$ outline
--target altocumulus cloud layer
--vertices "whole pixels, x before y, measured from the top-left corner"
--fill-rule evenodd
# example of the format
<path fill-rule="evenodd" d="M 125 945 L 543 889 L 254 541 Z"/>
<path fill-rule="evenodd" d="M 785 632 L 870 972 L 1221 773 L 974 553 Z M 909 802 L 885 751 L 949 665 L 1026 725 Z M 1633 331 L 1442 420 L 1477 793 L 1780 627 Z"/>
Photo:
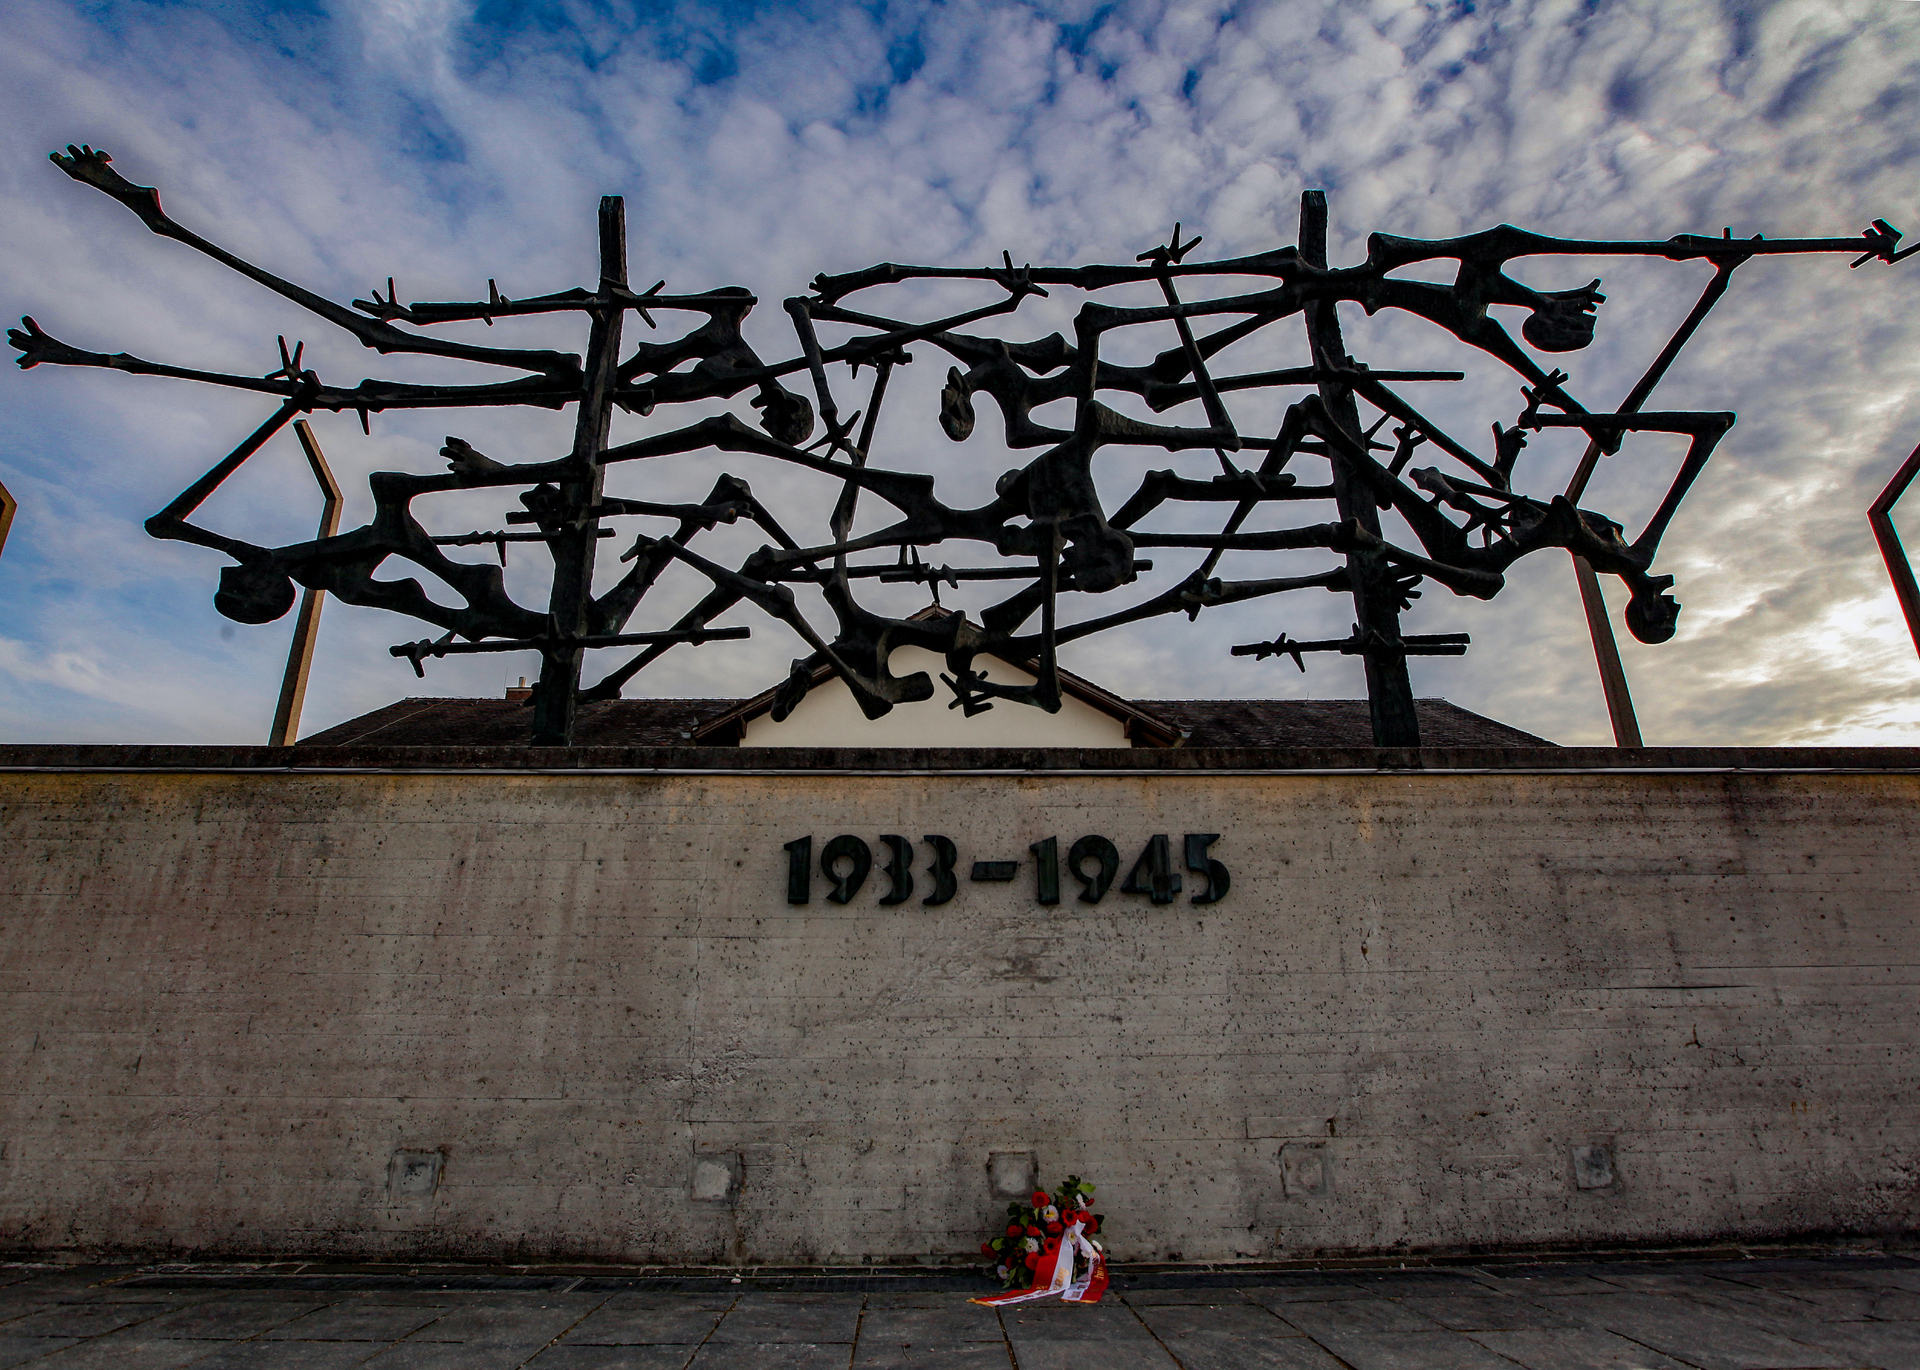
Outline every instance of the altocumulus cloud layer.
<path fill-rule="evenodd" d="M 766 355 L 792 352 L 774 302 L 813 276 L 881 261 L 1126 260 L 1182 222 L 1222 256 L 1293 242 L 1300 190 L 1331 191 L 1336 261 L 1357 260 L 1369 230 L 1438 237 L 1508 221 L 1555 234 L 1644 238 L 1687 232 L 1850 235 L 1878 216 L 1920 233 L 1920 7 L 1910 3 L 1258 4 L 636 5 L 436 1 L 244 6 L 0 1 L 0 192 L 7 204 L 0 304 L 80 346 L 256 375 L 274 366 L 273 334 L 299 336 L 330 381 L 398 372 L 202 258 L 149 235 L 116 204 L 61 177 L 44 155 L 72 140 L 107 148 L 134 181 L 161 186 L 171 213 L 246 257 L 341 300 L 395 275 L 404 299 L 469 298 L 491 276 L 520 296 L 590 282 L 595 198 L 628 196 L 634 276 L 688 290 L 742 283 L 763 296 L 752 336 Z M 1661 556 L 1686 608 L 1673 643 L 1622 647 L 1651 742 L 1915 741 L 1920 675 L 1863 519 L 1865 505 L 1920 434 L 1920 260 L 1895 268 L 1825 259 L 1750 263 L 1655 405 L 1738 410 L 1741 420 L 1682 511 Z M 11 740 L 256 740 L 264 734 L 290 625 L 228 626 L 209 604 L 220 557 L 144 538 L 139 524 L 263 417 L 268 405 L 178 382 L 44 368 L 6 374 L 0 410 L 0 475 L 23 504 L 0 568 L 0 734 Z M 1416 686 L 1568 742 L 1604 740 L 1604 715 L 1565 557 L 1525 560 L 1491 605 L 1428 588 L 1410 627 L 1473 633 L 1470 656 L 1416 664 Z M 1344 605 L 1297 595 L 1096 641 L 1067 663 L 1132 695 L 1358 694 L 1353 663 L 1321 657 L 1308 673 L 1226 657 L 1231 641 L 1344 632 Z M 1607 276 L 1598 345 L 1570 359 L 1577 391 L 1604 408 L 1623 394 L 1704 281 L 1704 267 L 1610 263 L 1522 268 L 1543 289 Z M 561 450 L 564 417 L 480 415 L 315 420 L 360 522 L 371 469 L 434 469 L 443 432 L 520 459 Z M 330 604 L 306 724 L 317 727 L 422 688 L 384 646 L 420 634 L 417 624 Z M 881 426 L 886 464 L 934 470 L 957 496 L 983 493 L 1011 459 L 988 441 L 955 448 L 930 423 L 943 362 L 926 355 Z M 208 521 L 258 542 L 291 542 L 310 530 L 318 500 L 288 438 L 269 448 L 207 507 Z M 658 694 L 737 694 L 772 683 L 799 646 L 777 625 L 746 615 L 755 640 L 673 653 L 636 688 Z M 1604 466 L 1587 502 L 1632 522 L 1650 512 L 1678 454 L 1651 441 Z M 1433 408 L 1467 434 L 1517 408 L 1512 382 L 1468 365 L 1472 378 Z M 1353 349 L 1379 366 L 1451 364 L 1429 334 L 1356 320 Z M 492 693 L 530 663 L 492 656 L 437 664 L 425 692 Z M 826 497 L 786 475 L 745 470 L 804 520 Z M 1531 489 L 1555 489 L 1575 453 L 1541 439 Z M 653 489 L 702 494 L 712 470 L 661 468 Z M 440 528 L 497 527 L 496 506 L 455 505 Z M 547 322 L 516 326 L 530 345 L 579 343 Z M 1115 491 L 1161 455 L 1115 463 Z M 1060 326 L 1043 308 L 1010 337 Z"/>

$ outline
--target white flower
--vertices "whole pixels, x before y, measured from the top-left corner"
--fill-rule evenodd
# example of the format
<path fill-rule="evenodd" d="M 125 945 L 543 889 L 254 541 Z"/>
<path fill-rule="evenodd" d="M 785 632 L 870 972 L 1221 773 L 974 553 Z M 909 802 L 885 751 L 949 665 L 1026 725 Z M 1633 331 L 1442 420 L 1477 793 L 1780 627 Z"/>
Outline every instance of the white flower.
<path fill-rule="evenodd" d="M 1058 1221 L 1060 1218 L 1060 1213 L 1058 1207 L 1053 1205 L 1048 1205 L 1042 1212 L 1042 1221 L 1047 1222 Z"/>
<path fill-rule="evenodd" d="M 1029 1236 L 1024 1243 L 1024 1250 L 1029 1253 L 1034 1253 L 1038 1252 L 1040 1248 L 1038 1240 Z"/>

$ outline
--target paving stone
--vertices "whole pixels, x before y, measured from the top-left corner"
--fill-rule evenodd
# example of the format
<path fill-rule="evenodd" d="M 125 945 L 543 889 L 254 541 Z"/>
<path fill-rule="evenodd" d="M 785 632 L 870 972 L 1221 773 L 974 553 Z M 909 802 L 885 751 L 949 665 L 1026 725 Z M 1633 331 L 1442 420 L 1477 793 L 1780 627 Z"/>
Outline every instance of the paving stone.
<path fill-rule="evenodd" d="M 1771 1291 L 1743 1288 L 1729 1293 L 1690 1289 L 1678 1297 L 1750 1328 L 1797 1340 L 1803 1329 L 1827 1323 L 1862 1320 L 1845 1316 L 1827 1317 L 1814 1304 Z M 1852 1292 L 1864 1294 L 1871 1291 L 1861 1290 Z"/>
<path fill-rule="evenodd" d="M 122 1334 L 77 1342 L 32 1364 L 36 1370 L 43 1366 L 50 1370 L 167 1370 L 187 1364 L 225 1346 L 223 1342 L 168 1339 L 149 1339 Z"/>
<path fill-rule="evenodd" d="M 1656 1264 L 1643 1267 L 1624 1267 L 1600 1273 L 1601 1280 L 1623 1290 L 1664 1294 L 1693 1291 L 1724 1292 L 1738 1286 L 1739 1282 L 1728 1278 L 1716 1270 L 1702 1269 L 1695 1266 L 1676 1263 L 1668 1265 Z"/>
<path fill-rule="evenodd" d="M 1335 1282 L 1276 1285 L 1242 1285 L 1239 1290 L 1247 1300 L 1262 1306 L 1277 1307 L 1283 1304 L 1378 1298 L 1377 1294 L 1353 1285 Z"/>
<path fill-rule="evenodd" d="M 171 1310 L 175 1305 L 155 1303 L 131 1304 L 67 1303 L 18 1318 L 6 1324 L 5 1331 L 10 1336 L 95 1337 L 154 1318 Z"/>
<path fill-rule="evenodd" d="M 1012 1363 L 1006 1343 L 1001 1341 L 954 1344 L 901 1346 L 877 1343 L 870 1345 L 864 1336 L 855 1351 L 852 1370 L 1011 1370 Z"/>
<path fill-rule="evenodd" d="M 201 1303 L 153 1319 L 141 1325 L 142 1336 L 167 1338 L 246 1340 L 326 1306 L 322 1302 L 235 1298 Z"/>
<path fill-rule="evenodd" d="M 1855 1272 L 1863 1282 L 1899 1288 L 1914 1292 L 1920 1292 L 1920 1269 L 1884 1269 L 1868 1272 Z"/>
<path fill-rule="evenodd" d="M 963 1303 L 944 1308 L 900 1309 L 868 1309 L 860 1321 L 859 1340 L 863 1345 L 870 1340 L 890 1344 L 902 1343 L 952 1345 L 986 1341 L 1004 1342 L 1004 1335 L 999 1318 L 994 1309 Z"/>
<path fill-rule="evenodd" d="M 1237 1288 L 1198 1288 L 1192 1289 L 1143 1290 L 1128 1292 L 1121 1296 L 1123 1303 L 1136 1308 L 1163 1306 L 1197 1305 L 1226 1307 L 1247 1304 L 1247 1297 Z"/>
<path fill-rule="evenodd" d="M 1367 1291 L 1373 1297 L 1397 1299 L 1425 1295 L 1469 1295 L 1482 1292 L 1488 1287 L 1488 1280 L 1471 1271 L 1410 1271 L 1405 1272 L 1356 1273 L 1348 1276 L 1345 1282 Z"/>
<path fill-rule="evenodd" d="M 1607 1331 L 1591 1328 L 1569 1328 L 1471 1333 L 1471 1339 L 1530 1370 L 1689 1370 L 1679 1362 Z"/>
<path fill-rule="evenodd" d="M 1440 1330 L 1440 1324 L 1409 1307 L 1383 1299 L 1359 1299 L 1327 1303 L 1294 1303 L 1282 1310 L 1281 1316 L 1310 1335 L 1318 1337 L 1324 1332 L 1339 1332 L 1345 1334 L 1385 1334 Z"/>
<path fill-rule="evenodd" d="M 1136 1315 L 1122 1304 L 1083 1306 L 1032 1304 L 1002 1310 L 1002 1323 L 1022 1370 L 1078 1370 L 1094 1363 L 1106 1370 L 1168 1370 L 1176 1364 Z"/>
<path fill-rule="evenodd" d="M 828 1298 L 789 1299 L 775 1302 L 763 1298 L 750 1302 L 745 1298 L 722 1318 L 711 1340 L 724 1343 L 853 1343 L 863 1301 L 859 1295 L 841 1295 Z"/>
<path fill-rule="evenodd" d="M 1243 1334 L 1199 1330 L 1165 1342 L 1184 1370 L 1342 1370 L 1341 1363 L 1317 1343 L 1303 1336 L 1287 1336 L 1276 1339 L 1254 1338 Z"/>
<path fill-rule="evenodd" d="M 1899 1289 L 1866 1287 L 1862 1288 L 1780 1289 L 1780 1296 L 1806 1305 L 1812 1316 L 1821 1321 L 1852 1321 L 1868 1319 L 1886 1321 L 1920 1321 L 1920 1293 Z"/>
<path fill-rule="evenodd" d="M 370 1291 L 102 1288 L 97 1267 L 0 1282 L 0 1310 L 20 1313 L 0 1326 L 0 1370 L 23 1364 L 101 1370 L 337 1370 L 364 1364 L 394 1370 L 682 1370 L 816 1370 L 1008 1370 L 1017 1352 L 1020 1370 L 1292 1370 L 1510 1370 L 1799 1370 L 1814 1367 L 1920 1370 L 1920 1291 L 1902 1283 L 1920 1268 L 1807 1262 L 1637 1262 L 1478 1271 L 1351 1272 L 1266 1276 L 1236 1286 L 1117 1291 L 1092 1308 L 1045 1300 L 995 1310 L 967 1304 L 965 1290 L 620 1290 L 596 1292 L 394 1289 Z"/>
<path fill-rule="evenodd" d="M 732 1308 L 742 1296 L 739 1292 L 659 1292 L 647 1290 L 624 1290 L 608 1295 L 600 1307 L 602 1311 L 654 1309 L 668 1311 L 708 1311 L 723 1312 Z"/>
<path fill-rule="evenodd" d="M 528 1370 L 684 1370 L 696 1349 L 691 1345 L 562 1345 L 546 1348 L 528 1364 Z"/>
<path fill-rule="evenodd" d="M 844 1370 L 848 1366 L 851 1348 L 846 1344 L 816 1344 L 800 1342 L 763 1343 L 719 1343 L 711 1341 L 697 1352 L 691 1364 L 691 1370 Z"/>
<path fill-rule="evenodd" d="M 515 1370 L 535 1355 L 539 1348 L 523 1346 L 480 1345 L 459 1343 L 407 1342 L 381 1351 L 362 1363 L 370 1370 Z"/>
<path fill-rule="evenodd" d="M 554 1291 L 503 1293 L 493 1292 L 474 1294 L 457 1291 L 435 1292 L 423 1297 L 423 1302 L 435 1304 L 449 1311 L 493 1312 L 500 1313 L 549 1311 L 572 1309 L 576 1315 L 601 1306 L 610 1296 L 605 1293 L 573 1294 Z M 366 1296 L 368 1302 L 394 1303 L 399 1301 L 383 1293 Z"/>
<path fill-rule="evenodd" d="M 1498 1292 L 1516 1296 L 1601 1294 L 1618 1292 L 1618 1287 L 1583 1271 L 1559 1271 L 1548 1268 L 1528 1268 L 1525 1273 L 1494 1272 L 1488 1286 Z"/>
<path fill-rule="evenodd" d="M 1529 1329 L 1580 1326 L 1577 1322 L 1563 1314 L 1541 1307 L 1526 1299 L 1496 1294 L 1474 1296 L 1416 1297 L 1397 1300 L 1400 1306 L 1430 1319 L 1438 1325 L 1452 1330 Z"/>
<path fill-rule="evenodd" d="M 866 1297 L 867 1310 L 901 1308 L 942 1308 L 951 1307 L 958 1303 L 964 1306 L 979 1307 L 965 1302 L 975 1294 L 964 1290 L 951 1291 L 914 1290 L 910 1291 L 881 1291 L 869 1293 Z M 993 1292 L 983 1289 L 977 1293 Z"/>
<path fill-rule="evenodd" d="M 1161 1306 L 1144 1308 L 1136 1310 L 1153 1334 L 1166 1341 L 1203 1332 L 1228 1332 L 1254 1339 L 1273 1338 L 1294 1338 L 1303 1334 L 1293 1325 L 1266 1309 L 1246 1304 L 1225 1307 Z"/>
<path fill-rule="evenodd" d="M 1809 1326 L 1802 1334 L 1806 1340 L 1831 1355 L 1838 1356 L 1849 1366 L 1871 1366 L 1879 1370 L 1920 1370 L 1920 1323 L 1902 1322 L 1844 1322 Z"/>
<path fill-rule="evenodd" d="M 1106 1302 L 1096 1305 L 1069 1305 L 1054 1301 L 1040 1301 L 1030 1305 L 1018 1305 L 1000 1310 L 1001 1324 L 1010 1339 L 1018 1340 L 1022 1337 L 1089 1342 L 1121 1341 L 1139 1339 L 1151 1341 L 1152 1335 L 1137 1314 L 1123 1304 Z"/>
<path fill-rule="evenodd" d="M 540 1307 L 483 1305 L 451 1309 L 413 1334 L 413 1342 L 456 1342 L 473 1346 L 526 1346 L 529 1353 L 550 1342 L 591 1313 L 592 1304 Z"/>
<path fill-rule="evenodd" d="M 1871 1310 L 1882 1306 L 1886 1322 L 1911 1322 L 1920 1316 L 1920 1293 L 1883 1284 L 1827 1284 L 1782 1278 L 1763 1282 L 1742 1282 L 1728 1291 L 1728 1298 L 1758 1307 L 1798 1307 L 1803 1311 L 1821 1310 L 1815 1315 L 1836 1322 L 1854 1322 L 1877 1315 Z"/>
<path fill-rule="evenodd" d="M 1844 1261 L 1728 1261 L 1711 1267 L 1721 1278 L 1768 1289 L 1803 1287 L 1810 1289 L 1866 1289 L 1884 1284 L 1881 1275 L 1913 1269 L 1905 1264 L 1875 1266 Z"/>
<path fill-rule="evenodd" d="M 1092 1343 L 1084 1341 L 1014 1341 L 1019 1370 L 1088 1370 L 1091 1366 L 1103 1370 L 1179 1370 L 1178 1365 L 1157 1342 L 1147 1338 L 1139 1341 Z"/>
<path fill-rule="evenodd" d="M 393 1289 L 367 1292 L 341 1289 L 316 1291 L 314 1296 L 326 1299 L 329 1303 L 361 1303 L 397 1307 L 424 1308 L 440 1311 L 463 1305 L 467 1298 L 462 1291 Z"/>
<path fill-rule="evenodd" d="M 31 1290 L 0 1289 L 0 1334 L 6 1331 L 5 1324 L 15 1319 L 58 1305 L 61 1301 L 48 1293 Z"/>
<path fill-rule="evenodd" d="M 163 1290 L 138 1286 L 122 1286 L 104 1283 L 96 1276 L 93 1282 L 77 1288 L 63 1298 L 63 1302 L 114 1303 L 162 1303 L 172 1306 L 181 1306 L 203 1299 L 219 1297 L 227 1291 L 211 1288 L 176 1290 Z"/>
<path fill-rule="evenodd" d="M 1538 1301 L 1579 1320 L 1631 1338 L 1706 1370 L 1771 1370 L 1775 1367 L 1803 1368 L 1847 1365 L 1847 1361 L 1714 1311 L 1699 1302 L 1672 1296 L 1624 1292 L 1612 1295 L 1596 1295 Z"/>
<path fill-rule="evenodd" d="M 258 1340 L 231 1344 L 203 1359 L 192 1363 L 192 1370 L 344 1370 L 359 1365 L 382 1349 L 381 1345 L 361 1342 L 303 1342 Z"/>
<path fill-rule="evenodd" d="M 1510 1361 L 1464 1335 L 1449 1331 L 1379 1334 L 1325 1334 L 1314 1338 L 1354 1370 L 1514 1370 Z"/>
<path fill-rule="evenodd" d="M 711 1334 L 722 1315 L 714 1310 L 651 1308 L 602 1309 L 595 1311 L 565 1332 L 562 1344 L 583 1345 L 698 1344 Z"/>
<path fill-rule="evenodd" d="M 1250 1305 L 1216 1308 L 1162 1306 L 1140 1310 L 1154 1333 L 1186 1370 L 1333 1370 L 1338 1365 L 1327 1352 L 1270 1311 Z"/>
<path fill-rule="evenodd" d="M 37 1357 L 45 1356 L 73 1343 L 72 1339 L 41 1337 L 19 1337 L 0 1335 L 0 1370 L 14 1366 Z"/>
<path fill-rule="evenodd" d="M 362 1302 L 354 1300 L 328 1306 L 265 1333 L 266 1340 L 394 1342 L 436 1320 L 442 1312 L 440 1308 Z"/>

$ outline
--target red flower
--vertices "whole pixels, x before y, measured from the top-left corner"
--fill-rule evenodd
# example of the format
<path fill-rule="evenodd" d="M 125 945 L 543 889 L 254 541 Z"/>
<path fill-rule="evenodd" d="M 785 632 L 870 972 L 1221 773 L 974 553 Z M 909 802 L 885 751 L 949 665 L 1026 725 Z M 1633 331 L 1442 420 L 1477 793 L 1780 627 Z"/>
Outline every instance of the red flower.
<path fill-rule="evenodd" d="M 1031 1197 L 1033 1206 L 1037 1208 L 1044 1208 L 1050 1202 L 1049 1197 L 1044 1191 L 1035 1191 Z"/>
<path fill-rule="evenodd" d="M 1042 1228 L 1036 1225 L 1029 1225 L 1025 1230 L 1028 1235 L 1037 1237 L 1043 1235 Z"/>
<path fill-rule="evenodd" d="M 1050 1253 L 1055 1252 L 1059 1249 L 1060 1242 L 1058 1237 L 1051 1237 L 1046 1240 L 1045 1247 L 1046 1251 Z"/>
<path fill-rule="evenodd" d="M 1021 1226 L 1017 1224 L 1009 1224 L 1006 1229 L 1006 1235 L 1010 1237 L 1017 1237 L 1023 1235 L 1023 1230 Z"/>
<path fill-rule="evenodd" d="M 1058 1235 L 1064 1230 L 1062 1223 L 1056 1220 L 1045 1225 L 1048 1233 Z"/>
<path fill-rule="evenodd" d="M 1029 1253 L 1024 1258 L 1024 1264 L 1029 1269 L 1033 1269 L 1037 1267 L 1038 1261 L 1038 1253 Z"/>

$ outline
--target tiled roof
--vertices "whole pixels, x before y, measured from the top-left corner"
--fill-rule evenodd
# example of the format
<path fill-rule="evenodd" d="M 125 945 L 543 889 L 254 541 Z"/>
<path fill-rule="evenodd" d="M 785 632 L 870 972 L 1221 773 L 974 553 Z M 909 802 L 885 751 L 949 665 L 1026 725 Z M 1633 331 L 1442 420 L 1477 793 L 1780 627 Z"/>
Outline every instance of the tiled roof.
<path fill-rule="evenodd" d="M 1365 747 L 1373 745 L 1366 700 L 1134 700 L 1137 709 L 1175 724 L 1187 733 L 1183 745 L 1256 748 Z M 526 745 L 531 719 L 529 705 L 497 698 L 410 698 L 300 739 L 303 745 L 447 746 Z M 684 747 L 704 725 L 740 707 L 738 699 L 624 699 L 585 705 L 580 710 L 575 740 L 583 746 Z M 1439 747 L 1543 747 L 1554 743 L 1438 699 L 1416 701 L 1423 745 Z"/>
<path fill-rule="evenodd" d="M 485 746 L 527 744 L 532 720 L 531 705 L 499 698 L 409 698 L 300 739 L 303 745 Z M 622 699 L 581 706 L 574 736 L 578 746 L 682 747 L 690 744 L 694 730 L 738 705 L 738 699 Z"/>
<path fill-rule="evenodd" d="M 1371 747 L 1373 743 L 1368 702 L 1363 699 L 1303 700 L 1242 699 L 1238 700 L 1134 700 L 1141 709 L 1175 724 L 1187 733 L 1183 745 L 1202 747 Z M 1414 705 L 1424 747 L 1546 747 L 1555 743 L 1439 699 L 1420 699 Z"/>

